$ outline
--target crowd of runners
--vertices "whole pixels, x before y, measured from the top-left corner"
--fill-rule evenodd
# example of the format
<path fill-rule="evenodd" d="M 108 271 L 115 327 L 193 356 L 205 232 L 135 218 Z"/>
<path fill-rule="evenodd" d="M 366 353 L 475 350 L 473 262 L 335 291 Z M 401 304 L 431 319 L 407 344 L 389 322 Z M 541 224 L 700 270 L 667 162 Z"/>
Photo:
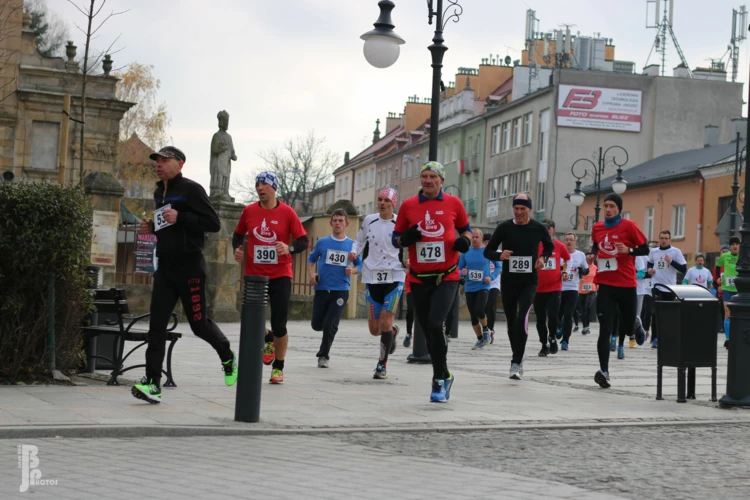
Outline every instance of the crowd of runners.
<path fill-rule="evenodd" d="M 406 294 L 406 332 L 401 343 L 408 348 L 413 341 L 415 319 L 423 335 L 432 364 L 430 402 L 448 402 L 455 379 L 447 364 L 451 312 L 462 285 L 476 341 L 471 348 L 480 351 L 494 342 L 498 296 L 502 304 L 511 350 L 509 378 L 523 380 L 529 315 L 533 307 L 540 346 L 538 356 L 550 356 L 573 348 L 572 333 L 588 335 L 594 310 L 599 324 L 597 351 L 600 365 L 593 378 L 603 388 L 610 387 L 609 359 L 611 351 L 624 360 L 626 337 L 632 349 L 650 339 L 651 347 L 658 348 L 658 328 L 653 318 L 653 290 L 656 285 L 676 285 L 678 272 L 684 275 L 682 283 L 700 285 L 723 297 L 725 308 L 724 333 L 729 338 L 729 312 L 726 304 L 734 293 L 740 239 L 732 236 L 712 272 L 704 267 L 705 257 L 698 253 L 690 270 L 681 251 L 671 245 L 671 233 L 664 229 L 653 248 L 635 223 L 622 217 L 623 202 L 619 194 L 608 194 L 603 203 L 604 221 L 595 223 L 590 233 L 593 247 L 580 251 L 576 234 L 565 233 L 562 241 L 556 240 L 555 222 L 532 220 L 533 199 L 525 193 L 513 197 L 513 217 L 498 224 L 491 235 L 471 226 L 462 201 L 442 190 L 446 172 L 441 164 L 432 160 L 420 168 L 420 192 L 404 200 L 395 214 L 399 194 L 388 186 L 377 195 L 377 213 L 366 215 L 355 240 L 344 235 L 350 219 L 343 209 L 334 210 L 330 216 L 331 235 L 319 238 L 307 257 L 307 274 L 314 291 L 311 327 L 322 335 L 317 357 L 318 368 L 328 368 L 332 346 L 350 293 L 351 276 L 359 273 L 366 288 L 369 332 L 379 340 L 373 379 L 388 378 L 388 360 L 398 346 L 400 329 L 394 322 L 401 295 Z M 134 396 L 154 404 L 161 401 L 160 384 L 168 318 L 180 298 L 193 332 L 217 350 L 227 386 L 237 380 L 236 356 L 225 336 L 205 314 L 205 264 L 201 252 L 204 232 L 217 232 L 221 227 L 202 187 L 180 175 L 186 156 L 175 147 L 166 147 L 151 156 L 157 163 L 158 182 L 154 218 L 141 222 L 140 232 L 156 234 L 159 265 L 154 277 L 148 349 L 146 353 L 146 377 L 131 389 Z M 308 251 L 309 239 L 295 211 L 275 197 L 279 181 L 272 172 L 263 172 L 254 179 L 258 200 L 245 208 L 233 234 L 234 259 L 244 264 L 244 275 L 267 276 L 271 328 L 266 330 L 263 362 L 271 367 L 270 384 L 283 384 L 288 339 L 287 324 L 292 285 L 292 255 Z"/>

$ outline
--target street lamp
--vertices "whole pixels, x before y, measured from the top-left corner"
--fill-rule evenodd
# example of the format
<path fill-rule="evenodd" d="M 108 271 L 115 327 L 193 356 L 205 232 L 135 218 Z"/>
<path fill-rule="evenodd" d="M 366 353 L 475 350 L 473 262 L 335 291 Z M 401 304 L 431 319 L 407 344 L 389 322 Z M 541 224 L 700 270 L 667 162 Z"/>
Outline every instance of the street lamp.
<path fill-rule="evenodd" d="M 443 6 L 444 0 L 427 0 L 428 12 L 428 24 L 432 25 L 432 18 L 436 17 L 436 27 L 432 45 L 428 47 L 432 55 L 432 65 L 433 71 L 430 128 L 429 161 L 437 161 L 438 143 L 439 100 L 441 90 L 444 86 L 441 80 L 441 73 L 443 57 L 448 48 L 444 44 L 443 31 L 448 21 L 458 22 L 463 12 L 463 8 L 458 4 L 458 0 L 445 0 L 449 5 L 444 11 Z M 381 0 L 377 3 L 380 8 L 380 16 L 374 24 L 374 29 L 360 36 L 365 41 L 364 48 L 365 59 L 373 66 L 379 68 L 385 68 L 395 63 L 399 55 L 401 44 L 406 42 L 393 31 L 394 26 L 391 19 L 391 12 L 396 5 L 390 0 Z"/>
<path fill-rule="evenodd" d="M 741 169 L 740 158 L 742 151 L 745 151 L 746 146 L 740 151 L 739 143 L 742 135 L 738 132 L 736 136 L 736 151 L 734 175 L 732 187 L 732 193 L 730 217 L 730 236 L 736 235 L 736 221 L 737 209 L 738 191 L 739 193 L 738 175 L 741 174 Z"/>
<path fill-rule="evenodd" d="M 576 160 L 571 167 L 571 173 L 576 179 L 576 186 L 573 192 L 567 194 L 566 197 L 574 206 L 579 207 L 584 203 L 585 195 L 581 189 L 581 180 L 589 176 L 594 177 L 594 186 L 596 191 L 597 199 L 595 207 L 595 222 L 599 221 L 601 190 L 601 181 L 602 175 L 608 163 L 614 164 L 617 168 L 617 175 L 615 180 L 612 184 L 612 189 L 616 194 L 620 195 L 626 191 L 627 187 L 627 183 L 622 176 L 622 167 L 628 162 L 629 156 L 626 150 L 620 146 L 611 146 L 605 150 L 599 147 L 598 164 L 586 158 Z M 624 161 L 620 162 L 617 157 L 617 152 L 613 153 L 611 157 L 607 158 L 608 152 L 613 149 L 619 149 L 624 155 Z M 579 167 L 583 169 L 581 176 L 576 173 L 576 166 L 581 162 L 589 164 L 591 168 L 588 166 Z"/>

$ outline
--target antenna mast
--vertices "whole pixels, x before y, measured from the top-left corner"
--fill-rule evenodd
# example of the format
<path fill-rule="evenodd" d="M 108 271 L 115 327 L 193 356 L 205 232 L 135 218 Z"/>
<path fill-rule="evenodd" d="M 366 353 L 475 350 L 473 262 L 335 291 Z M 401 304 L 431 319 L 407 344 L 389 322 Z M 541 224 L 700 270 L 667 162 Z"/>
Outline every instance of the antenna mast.
<path fill-rule="evenodd" d="M 693 78 L 692 73 L 676 37 L 673 30 L 673 22 L 674 0 L 647 0 L 647 28 L 653 28 L 657 29 L 657 34 L 648 59 L 654 50 L 661 55 L 661 76 L 665 76 L 666 68 L 667 35 L 670 37 L 681 60 L 681 62 L 687 70 L 689 77 Z M 648 14 L 649 9 L 648 4 L 655 4 L 654 15 L 654 25 L 649 25 Z"/>
<path fill-rule="evenodd" d="M 739 44 L 747 38 L 746 35 L 745 26 L 747 26 L 747 11 L 744 5 L 740 6 L 739 10 L 735 9 L 732 10 L 732 35 L 729 48 L 731 55 L 730 57 L 732 66 L 732 82 L 736 82 L 738 77 L 739 63 Z"/>

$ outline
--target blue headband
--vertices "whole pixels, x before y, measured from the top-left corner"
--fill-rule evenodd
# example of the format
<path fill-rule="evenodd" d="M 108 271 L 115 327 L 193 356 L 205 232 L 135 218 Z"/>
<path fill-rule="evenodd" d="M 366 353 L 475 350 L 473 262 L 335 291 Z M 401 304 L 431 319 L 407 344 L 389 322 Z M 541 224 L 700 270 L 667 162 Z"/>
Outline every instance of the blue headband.
<path fill-rule="evenodd" d="M 274 190 L 278 190 L 278 180 L 275 174 L 268 172 L 262 172 L 256 176 L 256 182 L 263 182 L 271 186 Z"/>
<path fill-rule="evenodd" d="M 513 201 L 513 206 L 517 205 L 521 205 L 526 207 L 530 209 L 532 209 L 532 204 L 531 200 L 527 199 L 522 199 L 514 198 Z"/>

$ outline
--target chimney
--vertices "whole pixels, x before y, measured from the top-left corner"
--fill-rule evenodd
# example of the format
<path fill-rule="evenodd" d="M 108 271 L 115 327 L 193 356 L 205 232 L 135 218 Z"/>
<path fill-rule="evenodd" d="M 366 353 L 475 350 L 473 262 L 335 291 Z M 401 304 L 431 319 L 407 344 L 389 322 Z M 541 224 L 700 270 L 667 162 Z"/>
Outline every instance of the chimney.
<path fill-rule="evenodd" d="M 673 77 L 678 78 L 689 78 L 690 76 L 688 69 L 684 64 L 685 63 L 681 63 L 681 64 L 674 68 L 673 71 Z"/>
<path fill-rule="evenodd" d="M 386 135 L 401 125 L 401 118 L 398 114 L 393 112 L 389 112 L 387 116 L 386 123 Z"/>
<path fill-rule="evenodd" d="M 659 75 L 660 70 L 660 66 L 656 64 L 652 64 L 648 66 L 646 66 L 643 70 L 643 75 L 654 77 Z"/>
<path fill-rule="evenodd" d="M 706 125 L 704 133 L 704 147 L 709 147 L 718 145 L 718 139 L 719 127 L 714 125 Z"/>
<path fill-rule="evenodd" d="M 350 160 L 350 154 L 347 150 L 344 155 L 344 165 L 348 164 Z"/>
<path fill-rule="evenodd" d="M 374 132 L 373 133 L 373 139 L 372 143 L 374 144 L 380 140 L 380 134 L 379 127 L 380 121 L 378 118 L 376 121 L 376 128 Z"/>
<path fill-rule="evenodd" d="M 732 121 L 732 141 L 736 140 L 737 134 L 740 133 L 740 140 L 747 140 L 747 118 L 733 118 Z"/>

